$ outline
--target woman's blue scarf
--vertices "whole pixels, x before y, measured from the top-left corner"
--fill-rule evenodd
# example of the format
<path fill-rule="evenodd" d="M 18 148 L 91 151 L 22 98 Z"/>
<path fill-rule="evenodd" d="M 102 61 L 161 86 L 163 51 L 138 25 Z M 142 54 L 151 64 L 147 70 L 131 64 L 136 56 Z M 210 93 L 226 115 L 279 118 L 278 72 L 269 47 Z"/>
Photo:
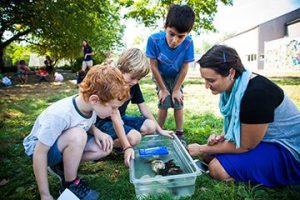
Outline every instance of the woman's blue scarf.
<path fill-rule="evenodd" d="M 250 70 L 245 70 L 235 81 L 233 87 L 230 93 L 226 91 L 222 93 L 221 92 L 219 105 L 220 111 L 224 117 L 224 136 L 226 140 L 233 142 L 236 146 L 236 148 L 240 148 L 240 107 L 242 98 L 246 89 L 248 85 L 251 74 Z"/>

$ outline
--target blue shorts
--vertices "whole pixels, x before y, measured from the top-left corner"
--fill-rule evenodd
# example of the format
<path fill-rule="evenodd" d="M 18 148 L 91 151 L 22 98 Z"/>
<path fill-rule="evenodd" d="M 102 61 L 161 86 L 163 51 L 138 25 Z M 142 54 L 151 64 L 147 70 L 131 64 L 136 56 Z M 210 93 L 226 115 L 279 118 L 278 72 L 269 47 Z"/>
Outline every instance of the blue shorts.
<path fill-rule="evenodd" d="M 262 142 L 253 149 L 247 152 L 239 154 L 217 154 L 215 155 L 223 167 L 229 175 L 237 181 L 242 182 L 250 182 L 254 184 L 261 184 L 265 186 L 272 187 L 285 186 L 289 184 L 300 184 L 300 164 L 289 151 L 280 144 Z"/>
<path fill-rule="evenodd" d="M 48 166 L 53 166 L 63 161 L 63 156 L 61 152 L 59 151 L 57 143 L 58 140 L 56 140 L 56 141 L 53 145 L 48 152 Z"/>
<path fill-rule="evenodd" d="M 58 148 L 57 140 L 58 141 L 57 139 L 56 141 L 49 150 L 48 153 L 47 158 L 48 156 L 48 166 L 53 166 L 61 162 L 63 162 L 63 155 Z M 88 134 L 88 138 L 87 141 L 88 141 L 92 138 L 94 137 L 92 135 Z M 32 158 L 33 155 L 29 156 Z"/>
<path fill-rule="evenodd" d="M 127 116 L 125 115 L 121 117 L 124 123 L 124 125 L 123 125 L 126 135 L 133 129 L 138 131 L 140 132 L 142 126 L 146 119 L 145 117 L 141 116 Z M 102 131 L 108 134 L 112 137 L 113 140 L 117 139 L 118 137 L 115 131 L 113 126 L 112 121 L 104 120 L 100 120 L 94 125 Z"/>

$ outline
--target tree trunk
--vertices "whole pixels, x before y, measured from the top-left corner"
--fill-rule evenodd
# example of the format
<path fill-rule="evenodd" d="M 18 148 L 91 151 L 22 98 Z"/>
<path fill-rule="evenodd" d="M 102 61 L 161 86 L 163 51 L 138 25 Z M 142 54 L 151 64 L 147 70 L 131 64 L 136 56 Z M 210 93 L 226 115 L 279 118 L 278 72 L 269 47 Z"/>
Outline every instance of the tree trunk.
<path fill-rule="evenodd" d="M 3 70 L 5 66 L 4 59 L 4 48 L 0 47 L 0 71 L 4 71 Z"/>

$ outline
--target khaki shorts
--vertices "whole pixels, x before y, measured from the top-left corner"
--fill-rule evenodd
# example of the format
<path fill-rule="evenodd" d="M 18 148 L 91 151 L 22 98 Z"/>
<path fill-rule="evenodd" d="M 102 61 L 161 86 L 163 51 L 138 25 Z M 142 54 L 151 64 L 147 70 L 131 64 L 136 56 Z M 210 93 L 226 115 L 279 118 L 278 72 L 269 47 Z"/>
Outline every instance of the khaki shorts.
<path fill-rule="evenodd" d="M 171 95 L 168 95 L 163 103 L 158 102 L 158 108 L 161 109 L 169 109 L 167 108 L 182 109 L 183 107 L 183 103 L 179 103 L 179 102 L 175 100 L 175 103 L 173 103 Z M 172 94 L 174 88 L 176 84 L 178 77 L 166 77 L 162 76 L 162 78 L 164 82 L 166 87 L 170 94 Z M 159 93 L 160 89 L 157 84 L 156 91 L 157 89 L 157 96 Z M 183 94 L 183 87 L 181 84 L 180 89 L 180 90 Z"/>
<path fill-rule="evenodd" d="M 83 61 L 82 64 L 82 69 L 83 67 L 85 71 L 86 68 L 87 67 L 91 68 L 93 65 L 93 60 L 89 60 L 91 61 Z"/>

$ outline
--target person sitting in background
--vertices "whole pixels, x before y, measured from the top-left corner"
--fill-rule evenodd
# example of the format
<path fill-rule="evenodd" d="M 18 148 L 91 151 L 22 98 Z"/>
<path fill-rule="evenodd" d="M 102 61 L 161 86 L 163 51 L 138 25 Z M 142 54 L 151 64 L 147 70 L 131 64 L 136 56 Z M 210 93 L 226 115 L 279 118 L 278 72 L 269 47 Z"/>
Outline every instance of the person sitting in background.
<path fill-rule="evenodd" d="M 47 55 L 46 58 L 45 62 L 44 60 L 45 68 L 45 69 L 49 75 L 52 81 L 54 78 L 54 74 L 55 70 L 54 69 L 53 62 L 50 57 L 50 56 Z"/>
<path fill-rule="evenodd" d="M 224 117 L 224 135 L 211 135 L 208 139 L 208 143 L 200 145 L 195 143 L 188 145 L 188 151 L 192 156 L 199 155 L 209 164 L 210 175 L 214 178 L 222 180 L 235 180 L 241 182 L 249 182 L 255 184 L 260 184 L 271 187 L 280 186 L 284 186 L 290 184 L 300 184 L 300 112 L 297 107 L 290 99 L 280 87 L 268 79 L 262 76 L 245 69 L 237 52 L 232 48 L 222 45 L 215 45 L 203 55 L 199 61 L 201 75 L 205 82 L 205 86 L 211 90 L 213 94 L 220 94 L 220 111 Z"/>
<path fill-rule="evenodd" d="M 41 83 L 43 81 L 47 82 L 51 81 L 48 79 L 50 79 L 49 74 L 45 68 L 43 68 L 39 69 L 36 73 L 36 74 L 39 78 L 38 82 Z"/>
<path fill-rule="evenodd" d="M 26 63 L 25 60 L 21 60 L 17 65 L 17 75 L 19 80 L 22 84 L 26 84 L 28 80 L 28 75 L 31 74 L 31 70 L 28 68 Z"/>
<path fill-rule="evenodd" d="M 77 72 L 76 77 L 77 85 L 79 85 L 83 80 L 86 74 L 86 72 L 82 70 L 81 70 Z"/>

